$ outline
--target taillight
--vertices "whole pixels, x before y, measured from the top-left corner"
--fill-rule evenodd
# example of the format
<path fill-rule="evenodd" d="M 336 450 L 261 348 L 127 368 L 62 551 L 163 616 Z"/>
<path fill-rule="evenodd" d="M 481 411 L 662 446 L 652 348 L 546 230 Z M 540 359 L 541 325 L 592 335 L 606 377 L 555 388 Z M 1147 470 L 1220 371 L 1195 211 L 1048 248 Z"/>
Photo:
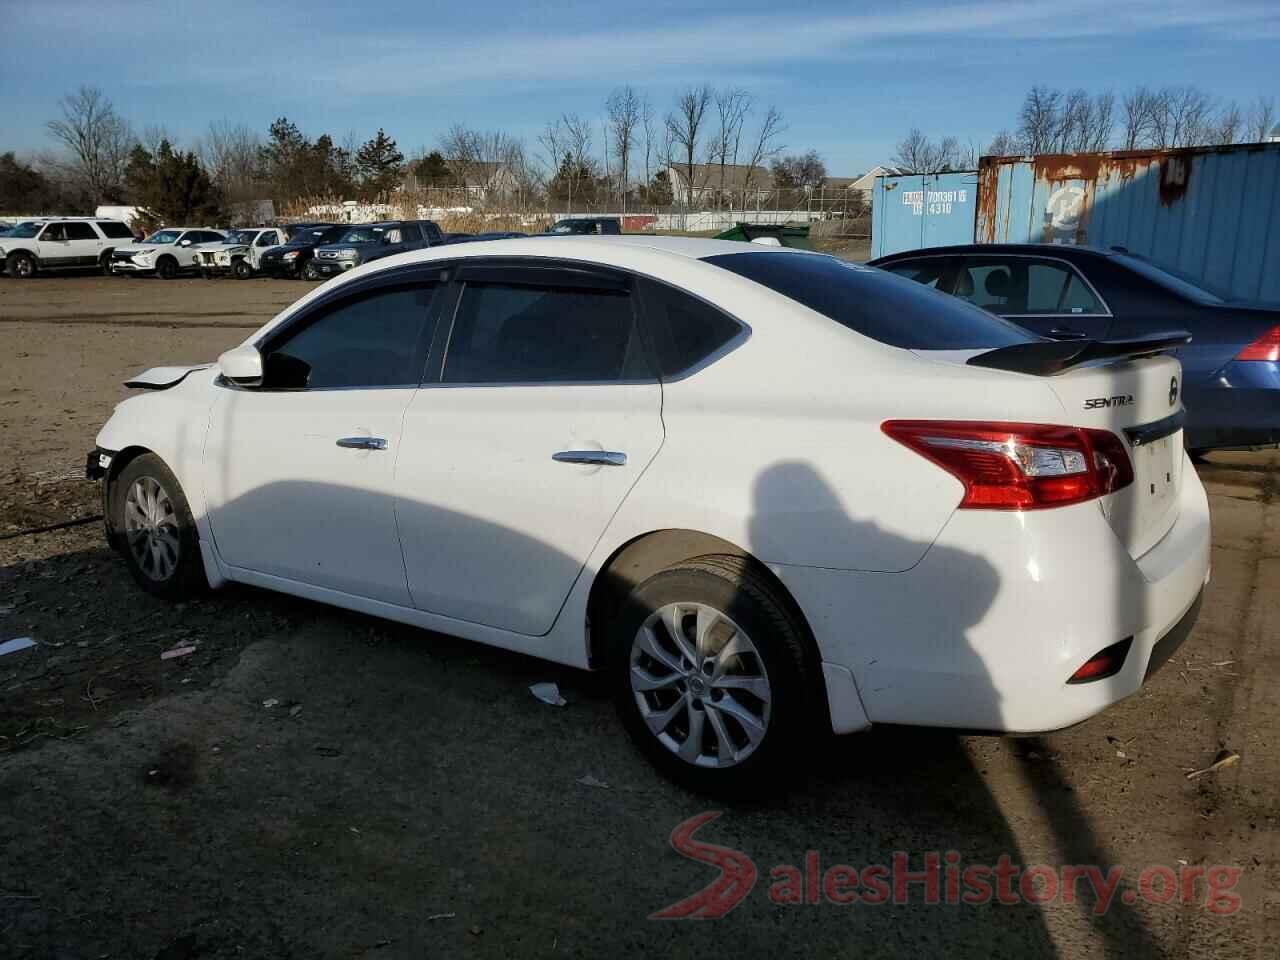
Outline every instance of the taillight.
<path fill-rule="evenodd" d="M 1280 326 L 1275 326 L 1240 351 L 1236 356 L 1235 360 L 1258 361 L 1280 361 Z"/>
<path fill-rule="evenodd" d="M 1070 684 L 1086 683 L 1114 676 L 1122 669 L 1128 652 L 1132 644 L 1132 637 L 1128 637 L 1101 650 L 1084 663 L 1066 682 Z"/>
<path fill-rule="evenodd" d="M 881 428 L 886 434 L 948 471 L 965 485 L 960 509 L 1033 510 L 1079 503 L 1114 492 L 1134 482 L 1132 466 L 1122 441 L 1110 431 L 1061 426 L 1021 423 L 961 421 L 886 421 Z"/>

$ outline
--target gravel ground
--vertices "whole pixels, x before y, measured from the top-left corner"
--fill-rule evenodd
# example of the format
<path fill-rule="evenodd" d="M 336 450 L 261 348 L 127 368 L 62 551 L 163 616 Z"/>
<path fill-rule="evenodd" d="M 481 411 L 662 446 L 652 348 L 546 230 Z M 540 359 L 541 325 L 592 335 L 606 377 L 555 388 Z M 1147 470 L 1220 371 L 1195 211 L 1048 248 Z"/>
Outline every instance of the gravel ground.
<path fill-rule="evenodd" d="M 1055 735 L 1014 740 L 895 729 L 813 745 L 809 775 L 765 801 L 712 803 L 661 781 L 628 744 L 595 678 L 523 657 L 247 588 L 232 588 L 184 606 L 165 605 L 136 590 L 95 524 L 0 540 L 0 641 L 32 635 L 38 646 L 0 659 L 0 957 L 68 958 L 691 954 L 827 954 L 1058 956 L 1272 956 L 1280 927 L 1280 704 L 1274 694 L 1280 670 L 1280 512 L 1276 453 L 1215 454 L 1202 469 L 1215 519 L 1214 574 L 1194 637 L 1143 691 L 1088 723 Z M 97 487 L 73 478 L 130 373 L 158 363 L 209 360 L 306 289 L 300 283 L 68 279 L 0 280 L 0 441 L 11 453 L 0 472 L 0 535 L 99 512 Z M 879 864 L 904 851 L 917 870 L 928 851 L 954 851 L 968 864 L 1089 864 L 1126 870 L 1120 892 L 1104 914 L 1088 893 L 1039 905 L 929 905 L 918 888 L 906 905 L 774 904 L 775 865 Z M 759 870 L 753 890 L 717 922 L 648 919 L 713 880 L 715 869 L 674 852 L 669 837 L 679 823 L 718 810 L 697 838 L 743 852 Z M 1124 902 L 1148 866 L 1238 868 L 1239 909 L 1224 917 L 1197 903 Z M 556 680 L 569 703 L 559 710 L 531 697 L 529 683 Z M 1225 748 L 1241 760 L 1191 780 Z"/>

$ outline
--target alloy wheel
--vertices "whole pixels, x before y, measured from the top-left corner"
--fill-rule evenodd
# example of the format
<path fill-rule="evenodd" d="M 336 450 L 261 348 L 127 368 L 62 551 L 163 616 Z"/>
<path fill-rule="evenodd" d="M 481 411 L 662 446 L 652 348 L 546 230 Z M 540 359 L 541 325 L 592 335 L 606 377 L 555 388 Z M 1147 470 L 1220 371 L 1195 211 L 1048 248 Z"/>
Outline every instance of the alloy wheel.
<path fill-rule="evenodd" d="M 643 623 L 632 642 L 629 675 L 634 700 L 648 729 L 667 749 L 695 767 L 725 768 L 742 763 L 762 744 L 769 727 L 772 693 L 763 659 L 747 634 L 723 612 L 702 603 L 672 603 L 657 609 Z"/>
<path fill-rule="evenodd" d="M 170 496 L 153 477 L 144 476 L 138 478 L 129 489 L 124 506 L 124 520 L 126 539 L 131 553 L 144 575 L 156 582 L 167 581 L 176 570 L 180 556 L 180 543 L 176 512 Z"/>

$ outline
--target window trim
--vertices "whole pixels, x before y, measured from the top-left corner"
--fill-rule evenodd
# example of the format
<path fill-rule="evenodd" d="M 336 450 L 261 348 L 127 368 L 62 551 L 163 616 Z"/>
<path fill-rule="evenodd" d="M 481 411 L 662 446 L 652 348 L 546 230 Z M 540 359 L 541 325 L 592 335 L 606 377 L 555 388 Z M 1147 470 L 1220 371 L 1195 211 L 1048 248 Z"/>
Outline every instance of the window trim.
<path fill-rule="evenodd" d="M 433 345 L 428 374 L 431 379 L 424 380 L 422 388 L 488 388 L 589 387 L 662 384 L 661 378 L 637 293 L 634 272 L 592 262 L 530 257 L 473 257 L 456 261 L 458 268 L 451 284 L 453 291 L 451 302 L 447 301 L 448 323 L 440 323 L 436 333 L 441 342 Z M 443 377 L 460 307 L 468 281 L 518 286 L 566 288 L 624 293 L 628 298 L 633 330 L 650 372 L 650 377 L 601 380 L 478 381 L 446 382 Z M 560 283 L 549 282 L 557 275 L 562 279 Z M 443 337 L 439 337 L 441 328 L 448 328 Z"/>

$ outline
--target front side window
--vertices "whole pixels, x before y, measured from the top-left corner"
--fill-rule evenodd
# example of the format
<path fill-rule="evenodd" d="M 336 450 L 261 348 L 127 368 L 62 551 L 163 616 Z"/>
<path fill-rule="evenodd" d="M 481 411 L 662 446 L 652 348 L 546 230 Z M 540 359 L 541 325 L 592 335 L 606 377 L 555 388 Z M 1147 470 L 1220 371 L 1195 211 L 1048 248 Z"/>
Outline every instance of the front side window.
<path fill-rule="evenodd" d="M 44 241 L 62 241 L 67 239 L 64 224 L 49 224 L 39 238 Z"/>
<path fill-rule="evenodd" d="M 962 261 L 955 283 L 955 295 L 987 310 L 1007 316 L 1030 315 L 1091 315 L 1106 314 L 1106 309 L 1077 271 L 1067 262 L 1026 257 L 994 257 L 967 257 Z"/>
<path fill-rule="evenodd" d="M 275 231 L 267 231 L 260 235 L 256 243 L 257 247 L 269 247 L 279 244 L 279 238 Z"/>
<path fill-rule="evenodd" d="M 945 257 L 931 257 L 926 259 L 888 264 L 882 268 L 904 279 L 911 280 L 933 289 L 937 289 L 946 269 L 947 261 Z"/>
<path fill-rule="evenodd" d="M 182 231 L 172 230 L 160 230 L 151 234 L 144 242 L 147 243 L 161 245 L 168 245 L 176 243 L 182 234 Z"/>
<path fill-rule="evenodd" d="M 306 319 L 301 329 L 288 329 L 278 341 L 264 345 L 264 389 L 318 389 L 416 386 L 420 382 L 422 362 L 430 333 L 427 327 L 433 315 L 431 308 L 437 285 L 433 282 L 417 282 L 361 293 L 320 308 L 315 315 Z"/>
<path fill-rule="evenodd" d="M 443 369 L 443 382 L 484 384 L 495 383 L 601 382 L 650 378 L 642 346 L 636 333 L 631 297 L 626 291 L 602 290 L 468 281 L 457 309 Z"/>
<path fill-rule="evenodd" d="M 87 222 L 70 222 L 64 225 L 66 233 L 67 240 L 97 240 L 98 238 L 91 225 Z"/>

